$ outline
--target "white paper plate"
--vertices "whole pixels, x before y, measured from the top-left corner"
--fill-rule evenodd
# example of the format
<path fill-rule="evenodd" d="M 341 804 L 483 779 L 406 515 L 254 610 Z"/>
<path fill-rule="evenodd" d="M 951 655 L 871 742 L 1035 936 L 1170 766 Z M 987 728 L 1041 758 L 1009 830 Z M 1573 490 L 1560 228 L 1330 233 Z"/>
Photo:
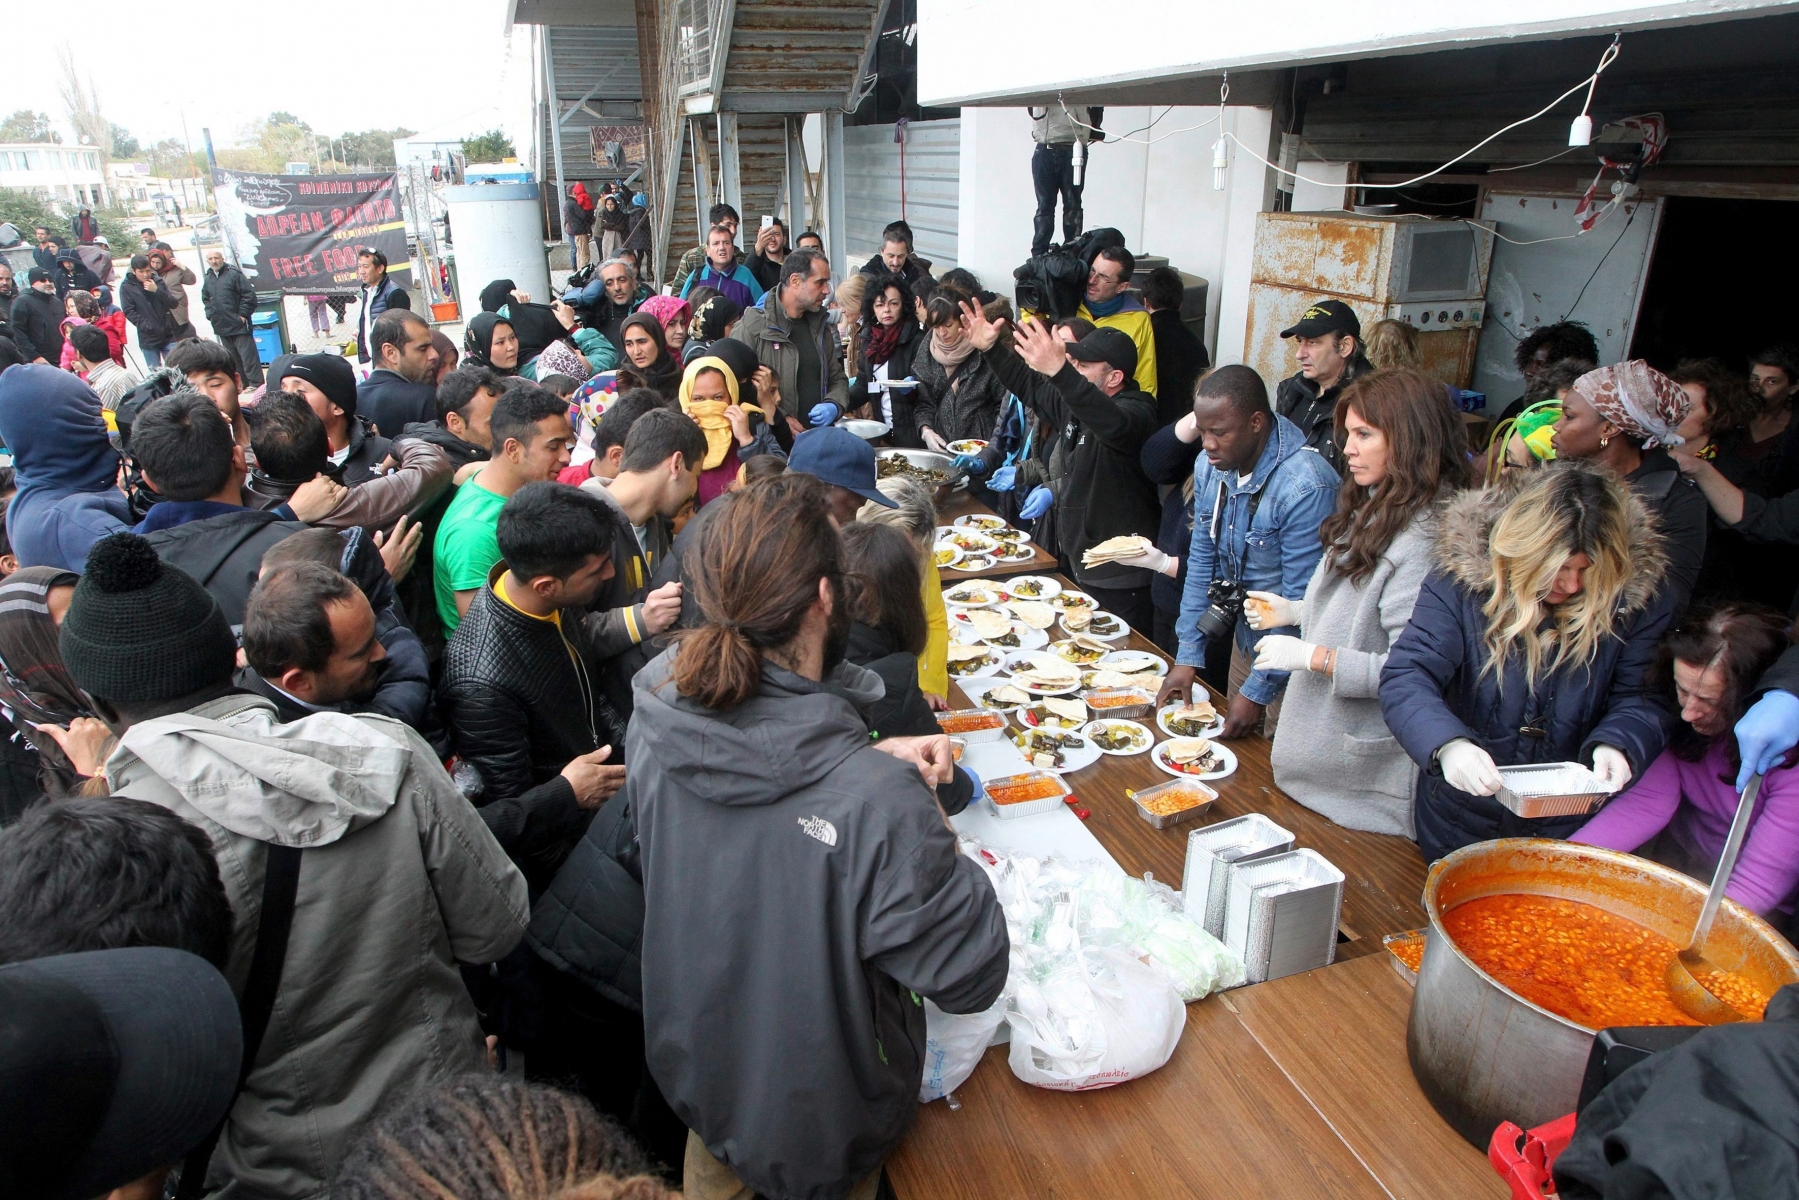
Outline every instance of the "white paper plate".
<path fill-rule="evenodd" d="M 1135 748 L 1123 750 L 1109 750 L 1094 742 L 1094 748 L 1104 755 L 1113 756 L 1132 756 L 1145 753 L 1156 743 L 1154 733 L 1139 722 L 1112 718 L 1100 718 L 1089 722 L 1081 727 L 1082 734 L 1092 741 L 1093 734 L 1104 726 L 1127 727 L 1141 735 L 1140 745 Z"/>
<path fill-rule="evenodd" d="M 1102 662 L 1111 657 L 1111 654 L 1102 654 L 1099 658 L 1078 660 L 1065 658 L 1062 660 L 1081 670 L 1095 669 Z M 1050 652 L 1060 658 L 1064 657 L 1057 653 L 1055 646 L 1064 643 L 1072 643 L 1072 638 L 1064 638 L 1051 645 Z"/>
<path fill-rule="evenodd" d="M 1152 760 L 1157 767 L 1169 775 L 1179 778 L 1206 781 L 1220 779 L 1230 775 L 1237 769 L 1237 759 L 1233 751 L 1222 743 L 1214 742 L 1214 748 L 1224 764 L 1218 771 L 1202 774 L 1193 774 L 1179 770 L 1169 764 L 1166 758 L 1167 741 L 1157 744 L 1151 752 Z"/>
<path fill-rule="evenodd" d="M 1101 610 L 1094 610 L 1094 620 L 1097 624 L 1103 617 L 1115 623 L 1118 627 L 1115 633 L 1104 634 L 1085 629 L 1079 632 L 1103 641 L 1113 642 L 1128 639 L 1131 629 L 1124 620 Z M 1071 637 L 1077 636 L 1077 632 L 1068 628 L 1065 617 L 1058 617 L 1058 625 Z"/>
<path fill-rule="evenodd" d="M 1007 590 L 1017 599 L 1049 602 L 1062 593 L 1063 589 L 1059 582 L 1047 576 L 1035 575 L 1020 575 L 1006 581 Z M 1027 595 L 1018 591 L 1019 585 L 1027 583 L 1036 583 L 1041 585 L 1042 591 L 1035 595 Z"/>
<path fill-rule="evenodd" d="M 1043 598 L 1050 601 L 1054 606 L 1060 610 L 1065 608 L 1069 602 L 1078 602 L 1097 609 L 1097 605 L 1089 594 L 1076 590 L 1063 588 L 1058 585 L 1057 592 L 1048 594 Z"/>
<path fill-rule="evenodd" d="M 954 585 L 943 590 L 943 601 L 947 608 L 985 608 L 1000 603 L 1000 593 L 997 588 L 978 582 L 969 582 Z M 957 595 L 970 595 L 977 594 L 982 598 L 957 599 Z"/>
<path fill-rule="evenodd" d="M 1007 656 L 1003 670 L 1010 676 L 1021 664 L 1027 668 L 1034 667 L 1039 657 L 1049 657 L 1045 651 L 1037 650 L 1019 650 Z M 1021 689 L 1035 696 L 1066 695 L 1079 689 L 1079 681 L 1078 676 L 1068 687 L 1054 689 L 1045 689 L 1018 684 Z"/>
<path fill-rule="evenodd" d="M 965 555 L 963 551 L 952 543 L 945 541 L 939 541 L 933 545 L 933 553 L 934 557 L 947 551 L 953 556 L 946 562 L 940 560 L 936 564 L 939 570 L 952 569 Z"/>
<path fill-rule="evenodd" d="M 977 530 L 984 531 L 1008 528 L 1008 524 L 1004 519 L 993 514 L 973 513 L 956 518 L 952 524 L 952 528 L 962 528 L 971 527 Z"/>
<path fill-rule="evenodd" d="M 946 533 L 940 533 L 937 540 L 954 543 L 967 554 L 991 554 L 999 544 L 985 534 L 977 530 L 968 528 L 954 528 Z M 970 543 L 963 546 L 963 542 Z"/>
<path fill-rule="evenodd" d="M 957 674 L 958 665 L 953 663 L 949 664 L 948 669 L 951 677 L 958 680 L 974 678 L 984 678 L 998 675 L 1004 670 L 1005 662 L 1003 653 L 997 648 L 993 648 L 994 662 L 967 672 L 963 674 Z"/>
<path fill-rule="evenodd" d="M 981 554 L 979 555 L 965 555 L 963 559 L 954 566 L 948 569 L 953 571 L 972 572 L 987 570 L 997 565 L 996 560 L 990 555 Z"/>
<path fill-rule="evenodd" d="M 958 679 L 957 683 L 972 707 L 986 708 L 982 701 L 988 692 L 1010 682 L 1007 678 L 991 677 L 969 677 Z M 1003 708 L 995 708 L 990 711 L 1009 712 L 1013 706 L 1009 705 Z"/>
<path fill-rule="evenodd" d="M 1013 719 L 1020 728 L 1030 729 L 1044 727 L 1034 725 L 1026 719 L 1025 714 L 1031 706 L 1018 706 L 1012 710 Z M 1064 727 L 1060 726 L 1054 727 L 1061 731 L 1068 732 L 1078 732 L 1085 722 L 1077 721 L 1072 725 Z"/>
<path fill-rule="evenodd" d="M 1040 649 L 1047 645 L 1049 639 L 1046 631 L 1033 629 L 1021 621 L 1014 619 L 1010 622 L 1012 632 L 1018 635 L 1019 642 L 1018 646 L 996 646 L 1003 652 L 1008 654 L 1016 650 L 1033 650 Z M 952 640 L 960 644 L 970 644 L 975 641 L 989 641 L 978 635 L 964 615 L 968 609 L 953 610 L 949 615 L 948 624 Z"/>
<path fill-rule="evenodd" d="M 1168 661 L 1159 656 L 1146 651 L 1134 650 L 1119 650 L 1106 654 L 1094 667 L 1100 667 L 1114 663 L 1139 663 L 1147 660 L 1154 663 L 1153 671 L 1158 676 L 1165 676 L 1169 669 Z"/>
<path fill-rule="evenodd" d="M 1098 761 L 1102 752 L 1089 740 L 1083 739 L 1084 745 L 1082 749 L 1063 749 L 1064 766 L 1036 768 L 1028 751 L 1019 746 L 1019 751 L 1032 768 L 1045 770 L 1060 775 L 1080 770 Z M 1071 734 L 1077 731 L 1058 731 Z M 1018 741 L 1013 741 L 1013 746 L 1018 746 Z"/>
<path fill-rule="evenodd" d="M 1198 736 L 1214 738 L 1222 731 L 1226 722 L 1225 714 L 1220 712 L 1215 722 L 1200 734 L 1192 735 L 1178 733 L 1169 727 L 1166 719 L 1168 714 L 1183 706 L 1178 704 L 1165 706 L 1157 711 L 1156 718 L 1157 727 L 1169 737 Z"/>
<path fill-rule="evenodd" d="M 987 442 L 981 439 L 961 439 L 947 444 L 947 451 L 953 455 L 971 455 L 978 454 L 986 448 Z"/>
<path fill-rule="evenodd" d="M 1027 541 L 1008 542 L 996 540 L 992 557 L 1001 562 L 1027 562 L 1035 558 L 1035 548 Z"/>

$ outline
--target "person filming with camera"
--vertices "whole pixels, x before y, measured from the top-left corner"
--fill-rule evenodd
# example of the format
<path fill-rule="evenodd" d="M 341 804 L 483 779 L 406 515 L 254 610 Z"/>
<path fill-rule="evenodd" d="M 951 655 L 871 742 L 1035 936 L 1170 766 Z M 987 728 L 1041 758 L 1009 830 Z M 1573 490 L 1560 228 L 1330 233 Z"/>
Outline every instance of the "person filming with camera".
<path fill-rule="evenodd" d="M 1157 699 L 1158 708 L 1175 698 L 1187 703 L 1210 644 L 1217 638 L 1232 637 L 1226 722 L 1221 738 L 1245 737 L 1260 725 L 1267 736 L 1273 736 L 1288 672 L 1253 668 L 1255 642 L 1270 634 L 1298 634 L 1298 627 L 1252 629 L 1244 617 L 1244 601 L 1249 592 L 1269 593 L 1294 601 L 1302 598 L 1321 554 L 1319 526 L 1334 509 L 1340 481 L 1333 468 L 1305 445 L 1305 436 L 1295 424 L 1271 411 L 1264 381 L 1249 367 L 1231 364 L 1209 373 L 1198 386 L 1193 415 L 1204 453 L 1195 466 L 1193 527 L 1184 592 L 1177 626 L 1178 652 Z"/>

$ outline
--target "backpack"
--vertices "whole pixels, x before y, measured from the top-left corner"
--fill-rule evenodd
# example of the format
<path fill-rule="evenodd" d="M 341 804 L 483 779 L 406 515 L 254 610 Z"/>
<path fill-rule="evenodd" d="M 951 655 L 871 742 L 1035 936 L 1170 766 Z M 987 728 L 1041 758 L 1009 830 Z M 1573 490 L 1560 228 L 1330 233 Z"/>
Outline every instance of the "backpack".
<path fill-rule="evenodd" d="M 1021 309 L 1040 313 L 1055 321 L 1076 316 L 1084 299 L 1087 277 L 1094 260 L 1103 249 L 1125 247 L 1125 238 L 1116 228 L 1105 227 L 1089 231 L 1070 241 L 1050 248 L 1045 254 L 1032 257 L 1014 271 L 1018 303 Z"/>

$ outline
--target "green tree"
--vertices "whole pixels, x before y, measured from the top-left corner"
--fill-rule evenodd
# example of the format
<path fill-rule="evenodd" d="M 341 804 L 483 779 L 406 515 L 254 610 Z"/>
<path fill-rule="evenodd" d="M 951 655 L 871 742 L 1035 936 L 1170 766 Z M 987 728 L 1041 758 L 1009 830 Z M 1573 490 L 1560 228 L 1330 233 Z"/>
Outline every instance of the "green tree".
<path fill-rule="evenodd" d="M 346 170 L 392 169 L 396 164 L 393 143 L 395 139 L 414 136 L 415 131 L 401 127 L 390 129 L 373 129 L 357 132 L 346 132 L 332 141 L 333 157 Z"/>
<path fill-rule="evenodd" d="M 116 159 L 133 159 L 141 152 L 140 141 L 126 129 L 116 124 L 109 124 L 109 131 L 111 147 L 111 156 Z"/>
<path fill-rule="evenodd" d="M 475 136 L 464 138 L 462 144 L 464 155 L 469 163 L 494 163 L 517 157 L 517 152 L 510 138 L 502 131 L 496 128 Z"/>
<path fill-rule="evenodd" d="M 61 143 L 61 136 L 51 129 L 49 114 L 21 108 L 0 121 L 0 142 L 11 142 Z"/>

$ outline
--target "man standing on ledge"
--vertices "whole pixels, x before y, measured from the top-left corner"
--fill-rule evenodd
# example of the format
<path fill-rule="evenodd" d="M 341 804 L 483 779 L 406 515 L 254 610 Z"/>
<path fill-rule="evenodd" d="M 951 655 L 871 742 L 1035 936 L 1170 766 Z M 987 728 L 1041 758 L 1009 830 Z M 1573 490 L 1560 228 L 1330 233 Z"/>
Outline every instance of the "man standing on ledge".
<path fill-rule="evenodd" d="M 1340 447 L 1335 442 L 1334 426 L 1336 402 L 1343 388 L 1358 376 L 1372 369 L 1362 350 L 1359 321 L 1353 310 L 1342 301 L 1326 299 L 1310 304 L 1299 322 L 1281 332 L 1282 339 L 1293 338 L 1300 371 L 1278 384 L 1275 401 L 1276 411 L 1299 427 L 1307 443 L 1341 476 L 1346 468 Z"/>

